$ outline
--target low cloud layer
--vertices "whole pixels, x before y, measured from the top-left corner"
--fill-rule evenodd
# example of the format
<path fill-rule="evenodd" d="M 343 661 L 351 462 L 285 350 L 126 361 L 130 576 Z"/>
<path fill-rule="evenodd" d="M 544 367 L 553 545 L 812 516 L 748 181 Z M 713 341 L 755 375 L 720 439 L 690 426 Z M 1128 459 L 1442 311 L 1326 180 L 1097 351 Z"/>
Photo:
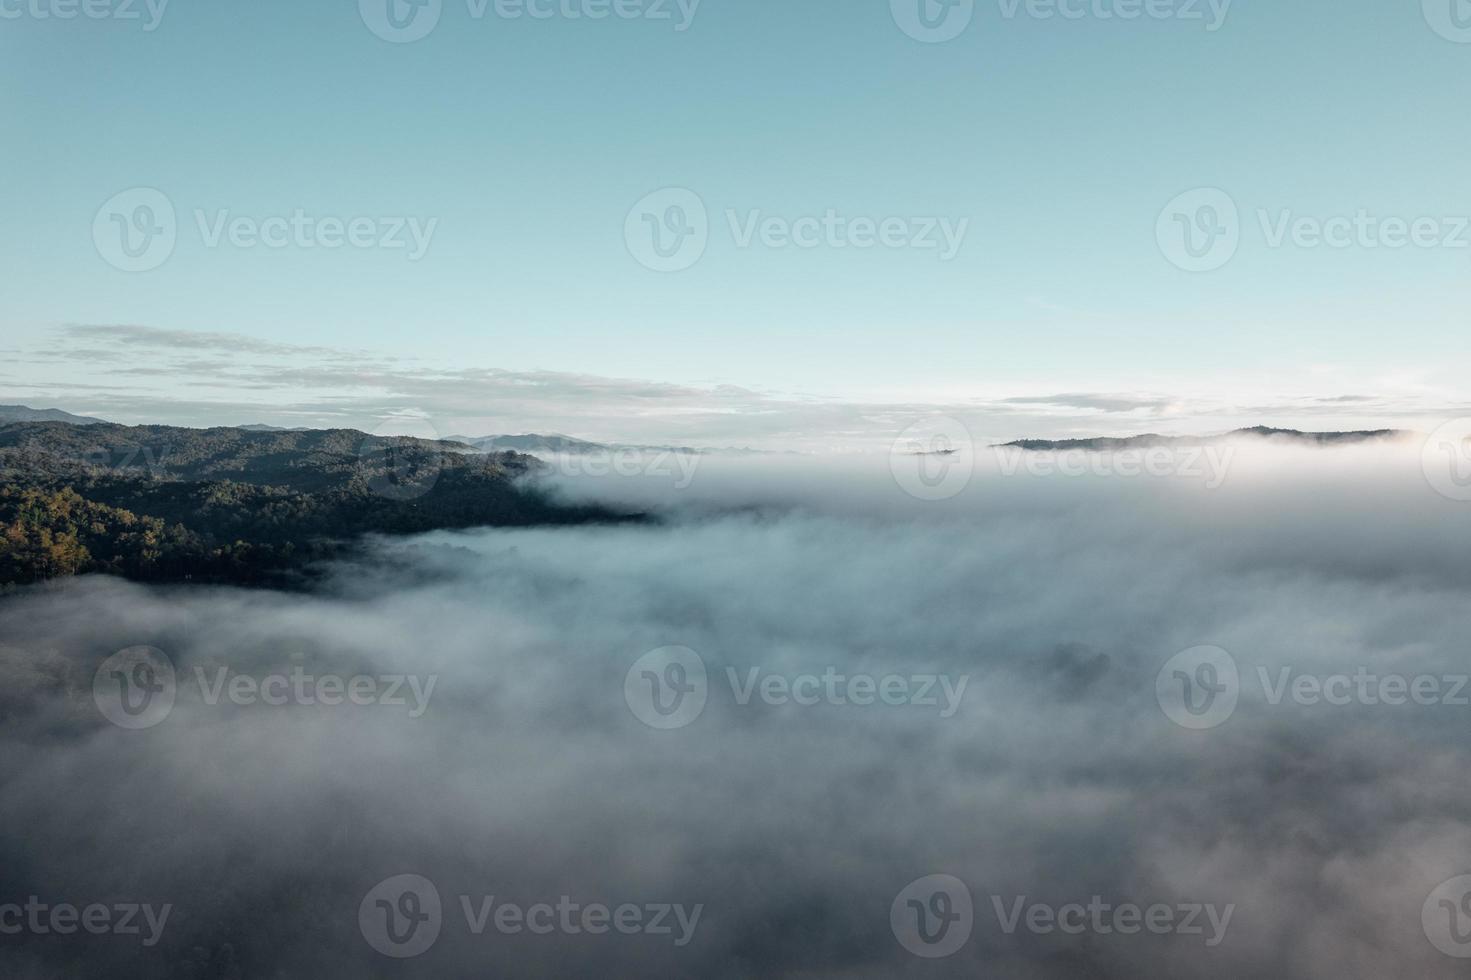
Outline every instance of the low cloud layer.
<path fill-rule="evenodd" d="M 1 600 L 0 902 L 170 906 L 160 937 L 27 930 L 0 938 L 0 971 L 7 976 L 225 977 L 896 976 L 1299 978 L 1452 977 L 1464 968 L 1435 945 L 1468 924 L 1431 893 L 1471 867 L 1470 716 L 1449 687 L 1464 672 L 1471 506 L 1435 494 L 1411 445 L 1329 450 L 1242 449 L 1214 489 L 1189 476 L 1037 475 L 982 459 L 957 494 L 927 501 L 905 492 L 887 457 L 712 459 L 679 491 L 657 477 L 556 478 L 565 494 L 615 501 L 660 517 L 652 526 L 445 533 L 378 543 L 312 594 L 138 586 L 108 579 L 79 580 Z M 148 728 L 110 724 L 94 699 L 94 675 L 109 655 L 154 647 L 176 672 L 173 707 Z M 944 959 L 895 925 L 907 885 L 931 875 L 951 875 L 973 900 L 968 936 Z M 1180 714 L 1156 686 L 1172 657 L 1203 647 L 1225 651 L 1238 674 L 1230 716 Z M 427 911 L 380 884 L 407 874 L 432 882 L 441 903 L 434 940 L 409 959 L 375 949 L 372 916 Z M 1313 700 L 1296 681 L 1359 673 L 1439 682 L 1434 703 Z M 1113 910 L 1076 932 L 1047 926 L 1047 911 L 1088 904 L 1170 909 L 1170 931 L 1121 934 Z M 576 905 L 547 935 L 496 927 L 496 908 Z M 586 907 L 638 908 L 601 935 L 583 928 Z M 704 685 L 678 706 L 660 682 L 696 683 Z M 1183 675 L 1222 685 L 1193 659 Z"/>

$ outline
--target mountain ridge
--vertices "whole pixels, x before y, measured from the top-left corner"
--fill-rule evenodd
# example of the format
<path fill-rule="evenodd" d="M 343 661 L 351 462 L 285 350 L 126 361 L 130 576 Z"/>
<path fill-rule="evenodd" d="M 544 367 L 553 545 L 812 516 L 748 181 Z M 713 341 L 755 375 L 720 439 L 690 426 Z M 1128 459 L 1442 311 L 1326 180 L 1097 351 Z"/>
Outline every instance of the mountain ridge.
<path fill-rule="evenodd" d="M 88 416 L 77 415 L 58 409 L 35 409 L 22 405 L 0 405 L 0 424 L 12 422 L 30 422 L 51 421 L 77 425 L 88 425 L 105 424 L 106 420 Z"/>
<path fill-rule="evenodd" d="M 547 465 L 531 456 L 514 452 L 476 453 L 457 443 L 401 437 L 379 437 L 351 429 L 258 431 L 235 427 L 81 425 L 50 421 L 0 423 L 0 588 L 96 571 L 149 581 L 204 581 L 288 586 L 309 581 L 314 564 L 352 552 L 365 534 L 408 534 L 467 527 L 564 525 L 641 519 L 594 505 L 562 506 L 522 479 Z"/>
<path fill-rule="evenodd" d="M 1098 437 L 1059 440 L 1021 439 L 996 444 L 991 448 L 1016 448 L 1028 451 L 1057 451 L 1061 450 L 1108 451 L 1157 447 L 1190 447 L 1208 445 L 1245 437 L 1313 445 L 1337 445 L 1403 438 L 1417 435 L 1410 430 L 1389 429 L 1330 431 L 1315 432 L 1258 425 L 1209 436 L 1169 436 L 1153 433 L 1122 437 Z"/>

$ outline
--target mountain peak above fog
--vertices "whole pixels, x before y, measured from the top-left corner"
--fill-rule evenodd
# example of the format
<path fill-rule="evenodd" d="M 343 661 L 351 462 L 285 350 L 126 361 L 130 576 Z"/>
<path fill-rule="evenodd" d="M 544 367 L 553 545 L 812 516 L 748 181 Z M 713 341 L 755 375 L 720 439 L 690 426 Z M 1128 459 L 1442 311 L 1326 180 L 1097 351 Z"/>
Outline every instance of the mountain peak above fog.
<path fill-rule="evenodd" d="M 462 443 L 475 449 L 486 452 L 509 450 L 524 453 L 549 453 L 571 455 L 603 454 L 616 451 L 665 452 L 693 455 L 705 454 L 708 450 L 694 447 L 613 443 L 600 443 L 555 433 L 541 434 L 529 433 L 517 435 L 496 435 L 480 437 L 450 436 L 449 441 Z"/>
<path fill-rule="evenodd" d="M 1169 436 L 1151 433 L 1125 437 L 1102 437 L 1056 440 L 1022 439 L 1000 444 L 1000 447 L 1037 451 L 1073 450 L 1096 451 L 1112 451 L 1160 446 L 1171 447 L 1184 447 L 1208 445 L 1231 439 L 1252 438 L 1277 442 L 1320 446 L 1349 444 L 1398 438 L 1411 435 L 1411 431 L 1391 429 L 1314 432 L 1258 425 L 1209 436 Z"/>

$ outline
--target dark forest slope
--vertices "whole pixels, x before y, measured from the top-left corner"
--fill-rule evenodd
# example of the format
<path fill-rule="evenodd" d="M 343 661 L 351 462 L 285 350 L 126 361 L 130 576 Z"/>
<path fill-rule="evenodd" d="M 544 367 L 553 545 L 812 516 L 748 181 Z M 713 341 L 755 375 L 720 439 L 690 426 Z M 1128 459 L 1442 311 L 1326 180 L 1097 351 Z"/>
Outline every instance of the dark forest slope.
<path fill-rule="evenodd" d="M 617 518 L 599 508 L 561 508 L 518 480 L 542 464 L 516 452 L 477 454 L 453 443 L 368 435 L 354 430 L 256 431 L 238 428 L 193 429 L 163 426 L 73 425 L 57 422 L 0 424 L 0 586 L 88 572 L 108 572 L 141 579 L 273 582 L 317 559 L 333 556 L 364 532 L 411 533 L 443 528 L 578 523 Z"/>

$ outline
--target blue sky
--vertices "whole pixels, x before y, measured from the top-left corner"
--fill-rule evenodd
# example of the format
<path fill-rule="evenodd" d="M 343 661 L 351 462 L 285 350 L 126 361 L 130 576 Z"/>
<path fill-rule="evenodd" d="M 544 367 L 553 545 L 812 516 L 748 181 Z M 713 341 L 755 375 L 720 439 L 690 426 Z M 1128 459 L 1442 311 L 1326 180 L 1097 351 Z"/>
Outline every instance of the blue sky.
<path fill-rule="evenodd" d="M 556 0 L 539 19 L 443 0 L 430 33 L 407 44 L 383 40 L 367 26 L 385 2 L 167 3 L 156 20 L 143 1 L 89 0 L 93 11 L 140 16 L 58 19 L 69 0 L 0 0 L 1 183 L 5 400 L 97 410 L 124 421 L 330 421 L 383 411 L 421 411 L 452 431 L 559 426 L 587 435 L 836 443 L 929 409 L 974 414 L 988 434 L 1216 427 L 1235 421 L 1358 423 L 1434 418 L 1462 407 L 1471 271 L 1465 103 L 1471 84 L 1471 6 L 1460 0 L 1265 3 L 1150 0 L 1157 15 L 1120 20 L 1132 0 L 1067 0 L 1068 18 L 1005 0 L 980 0 L 955 38 L 924 44 L 900 28 L 905 1 L 810 0 L 802 4 L 620 0 L 625 16 L 590 19 L 600 0 Z M 1219 269 L 1185 272 L 1160 245 L 1156 223 L 1168 201 L 1197 188 L 1221 188 L 1238 210 L 1239 247 Z M 647 269 L 624 236 L 631 208 L 664 187 L 689 190 L 705 209 L 707 246 L 694 264 L 669 273 Z M 105 202 L 133 188 L 155 188 L 175 210 L 173 250 L 145 272 L 115 268 L 93 231 Z M 1427 219 L 1425 246 L 1377 247 L 1382 225 L 1341 247 L 1271 242 L 1281 220 L 1322 223 L 1363 212 L 1374 221 Z M 323 248 L 317 229 L 277 247 L 248 244 L 251 228 L 298 214 L 304 222 L 369 220 L 362 247 Z M 828 216 L 841 223 L 897 221 L 893 246 L 862 247 L 858 230 L 802 247 L 773 245 Z M 965 230 L 955 249 L 913 247 L 942 223 Z M 413 222 L 430 233 L 421 250 L 380 247 Z M 771 237 L 741 242 L 741 228 L 776 218 Z M 244 238 L 209 233 L 238 218 Z"/>

